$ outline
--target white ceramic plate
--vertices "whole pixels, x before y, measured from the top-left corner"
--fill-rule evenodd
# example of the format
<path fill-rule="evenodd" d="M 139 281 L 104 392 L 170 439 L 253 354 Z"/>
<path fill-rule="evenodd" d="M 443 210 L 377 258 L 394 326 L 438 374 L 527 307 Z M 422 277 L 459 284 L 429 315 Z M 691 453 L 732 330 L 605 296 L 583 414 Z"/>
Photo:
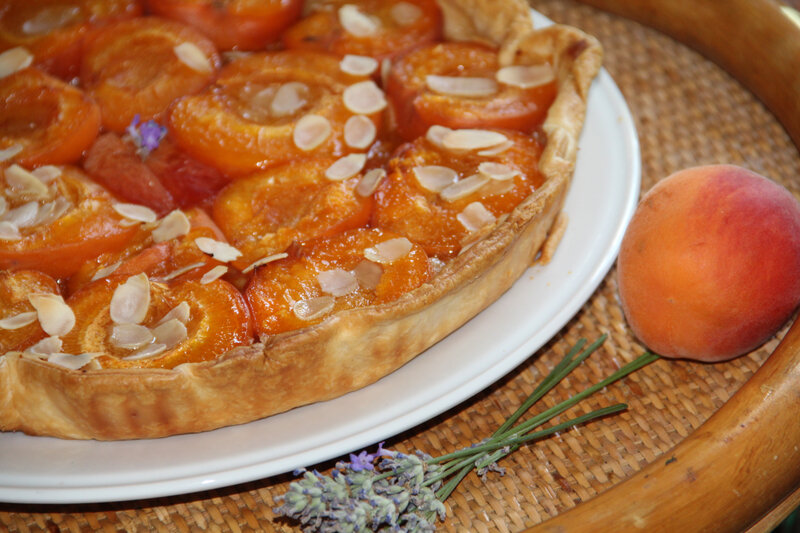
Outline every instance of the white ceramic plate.
<path fill-rule="evenodd" d="M 248 424 L 205 433 L 152 440 L 117 442 L 72 441 L 0 432 L 0 501 L 26 503 L 69 503 L 117 501 L 175 495 L 237 484 L 290 471 L 367 447 L 425 421 L 483 390 L 528 358 L 558 332 L 592 294 L 613 264 L 625 228 L 638 200 L 640 177 L 639 146 L 633 122 L 624 100 L 610 76 L 602 70 L 592 88 L 574 181 L 565 204 L 570 223 L 554 258 L 548 265 L 531 268 L 505 295 L 470 322 L 396 372 L 373 385 L 331 401 L 315 404 Z"/>

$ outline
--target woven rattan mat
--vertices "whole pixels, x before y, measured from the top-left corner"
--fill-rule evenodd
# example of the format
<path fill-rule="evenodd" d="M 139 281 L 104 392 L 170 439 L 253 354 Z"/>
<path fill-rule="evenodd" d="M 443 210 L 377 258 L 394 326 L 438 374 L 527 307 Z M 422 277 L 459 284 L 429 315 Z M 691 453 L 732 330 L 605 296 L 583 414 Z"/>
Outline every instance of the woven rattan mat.
<path fill-rule="evenodd" d="M 448 518 L 440 531 L 519 531 L 577 505 L 620 482 L 660 456 L 706 421 L 758 368 L 777 343 L 775 339 L 757 351 L 732 362 L 715 365 L 659 361 L 585 403 L 576 413 L 622 401 L 629 403 L 629 411 L 519 450 L 501 463 L 507 470 L 506 476 L 492 475 L 484 482 L 471 474 L 448 501 Z M 642 149 L 643 191 L 651 187 L 657 180 L 681 168 L 701 164 L 724 162 L 745 166 L 785 184 L 800 198 L 800 191 L 791 178 L 800 174 L 800 158 L 783 129 L 759 102 L 723 71 L 683 46 L 645 27 L 566 0 L 534 0 L 533 6 L 556 21 L 573 25 L 599 37 L 606 51 L 605 66 L 620 87 L 634 115 Z M 488 436 L 533 388 L 559 357 L 581 336 L 593 340 L 605 332 L 611 334 L 603 349 L 544 401 L 549 406 L 608 374 L 643 351 L 626 327 L 616 296 L 613 270 L 582 309 L 557 337 L 499 383 L 449 412 L 386 443 L 402 452 L 420 449 L 437 456 Z M 275 496 L 283 493 L 292 476 L 286 475 L 205 493 L 132 502 L 67 506 L 0 505 L 0 526 L 15 531 L 296 531 L 295 525 L 274 518 Z"/>

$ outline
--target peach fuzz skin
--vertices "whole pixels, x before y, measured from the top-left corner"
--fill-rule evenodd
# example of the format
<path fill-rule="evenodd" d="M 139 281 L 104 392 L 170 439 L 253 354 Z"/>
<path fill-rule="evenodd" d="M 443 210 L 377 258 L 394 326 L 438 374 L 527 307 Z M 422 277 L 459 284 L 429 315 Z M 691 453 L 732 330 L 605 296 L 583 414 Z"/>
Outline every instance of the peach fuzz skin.
<path fill-rule="evenodd" d="M 790 316 L 800 301 L 800 204 L 785 188 L 746 169 L 729 165 L 711 165 L 682 170 L 664 179 L 644 195 L 624 235 L 617 264 L 619 294 L 624 314 L 634 334 L 651 350 L 663 356 L 713 362 L 728 360 L 751 351 L 772 336 Z"/>

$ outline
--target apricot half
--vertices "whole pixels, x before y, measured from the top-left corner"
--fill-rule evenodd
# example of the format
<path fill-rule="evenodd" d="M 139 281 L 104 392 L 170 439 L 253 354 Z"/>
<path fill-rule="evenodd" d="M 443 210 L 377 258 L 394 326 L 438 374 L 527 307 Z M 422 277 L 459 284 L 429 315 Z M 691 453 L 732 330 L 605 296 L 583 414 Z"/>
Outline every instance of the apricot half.
<path fill-rule="evenodd" d="M 779 185 L 746 169 L 728 165 L 712 165 L 682 170 L 661 181 L 644 196 L 624 236 L 618 261 L 619 293 L 624 313 L 634 334 L 652 350 L 664 356 L 713 362 L 727 360 L 751 351 L 772 336 L 789 317 L 800 301 L 800 204 L 788 191 Z"/>

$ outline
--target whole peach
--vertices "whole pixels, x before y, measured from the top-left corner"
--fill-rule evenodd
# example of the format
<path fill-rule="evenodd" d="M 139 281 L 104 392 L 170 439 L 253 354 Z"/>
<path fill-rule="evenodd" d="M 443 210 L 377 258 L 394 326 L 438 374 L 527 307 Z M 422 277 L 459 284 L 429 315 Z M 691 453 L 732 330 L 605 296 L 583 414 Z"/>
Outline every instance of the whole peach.
<path fill-rule="evenodd" d="M 800 204 L 785 188 L 747 169 L 729 165 L 711 165 L 682 170 L 662 180 L 644 195 L 624 235 L 618 260 L 618 286 L 623 311 L 634 334 L 651 350 L 663 356 L 713 362 L 727 360 L 748 352 L 772 336 L 790 316 L 800 301 Z"/>

